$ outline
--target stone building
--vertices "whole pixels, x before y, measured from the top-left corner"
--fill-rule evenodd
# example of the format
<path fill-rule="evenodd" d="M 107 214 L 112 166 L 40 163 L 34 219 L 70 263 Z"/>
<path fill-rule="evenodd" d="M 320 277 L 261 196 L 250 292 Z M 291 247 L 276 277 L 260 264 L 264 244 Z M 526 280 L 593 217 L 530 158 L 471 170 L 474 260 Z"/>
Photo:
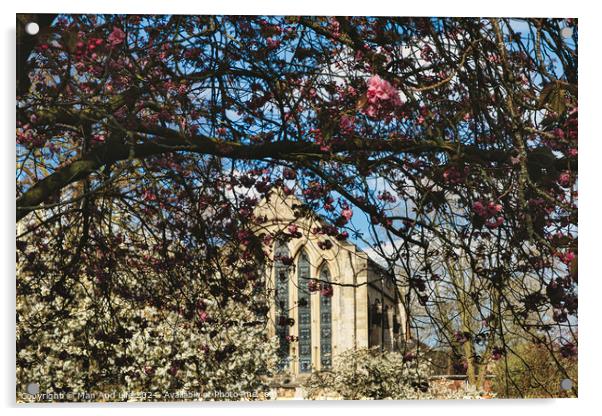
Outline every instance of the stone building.
<path fill-rule="evenodd" d="M 272 301 L 270 309 L 268 329 L 271 335 L 278 335 L 280 344 L 280 366 L 283 372 L 296 376 L 330 367 L 336 355 L 348 349 L 379 346 L 387 350 L 396 350 L 404 340 L 406 321 L 403 307 L 392 276 L 353 244 L 316 232 L 316 228 L 328 226 L 326 222 L 316 214 L 299 215 L 301 204 L 298 198 L 276 191 L 257 208 L 256 215 L 266 216 L 265 232 L 274 235 L 287 230 L 295 230 L 298 237 L 276 240 L 271 255 L 273 265 L 266 270 L 268 288 Z"/>

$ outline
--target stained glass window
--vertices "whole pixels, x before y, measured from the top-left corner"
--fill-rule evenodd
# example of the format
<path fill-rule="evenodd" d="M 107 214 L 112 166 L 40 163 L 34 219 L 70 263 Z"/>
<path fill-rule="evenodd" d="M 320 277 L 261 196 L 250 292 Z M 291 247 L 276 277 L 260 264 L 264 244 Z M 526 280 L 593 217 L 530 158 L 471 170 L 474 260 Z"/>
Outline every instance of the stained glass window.
<path fill-rule="evenodd" d="M 332 364 L 332 298 L 329 296 L 320 296 L 320 357 L 321 369 L 330 368 Z M 330 275 L 326 266 L 324 266 L 321 271 L 320 276 L 321 284 L 329 284 L 323 282 L 330 282 Z"/>
<path fill-rule="evenodd" d="M 289 334 L 289 282 L 290 266 L 285 264 L 290 254 L 286 245 L 281 243 L 276 243 L 275 256 L 275 286 L 276 318 L 276 333 L 279 339 L 278 358 L 278 369 L 283 370 L 288 369 L 289 359 L 289 342 L 287 338 Z"/>
<path fill-rule="evenodd" d="M 299 368 L 300 372 L 310 372 L 312 364 L 311 359 L 311 305 L 309 288 L 308 286 L 310 277 L 310 264 L 306 252 L 302 251 L 299 257 L 298 268 L 298 318 L 299 340 Z"/>

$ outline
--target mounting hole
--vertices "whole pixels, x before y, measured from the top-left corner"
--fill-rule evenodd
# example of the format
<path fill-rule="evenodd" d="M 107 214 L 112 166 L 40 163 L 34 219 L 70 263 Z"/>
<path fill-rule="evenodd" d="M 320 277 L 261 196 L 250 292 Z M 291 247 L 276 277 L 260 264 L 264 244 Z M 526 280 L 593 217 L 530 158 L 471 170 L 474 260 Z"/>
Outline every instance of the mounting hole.
<path fill-rule="evenodd" d="M 40 387 L 38 383 L 29 383 L 26 388 L 28 394 L 33 395 L 35 395 L 39 393 L 40 389 Z"/>
<path fill-rule="evenodd" d="M 31 23 L 27 23 L 25 27 L 25 32 L 28 34 L 33 36 L 38 34 L 40 29 L 40 28 L 38 24 L 34 22 L 29 22 Z"/>
<path fill-rule="evenodd" d="M 572 380 L 568 379 L 563 379 L 560 385 L 563 390 L 569 390 L 573 387 L 573 383 Z"/>
<path fill-rule="evenodd" d="M 573 28 L 569 27 L 564 27 L 561 31 L 561 36 L 565 39 L 571 38 L 573 34 Z"/>

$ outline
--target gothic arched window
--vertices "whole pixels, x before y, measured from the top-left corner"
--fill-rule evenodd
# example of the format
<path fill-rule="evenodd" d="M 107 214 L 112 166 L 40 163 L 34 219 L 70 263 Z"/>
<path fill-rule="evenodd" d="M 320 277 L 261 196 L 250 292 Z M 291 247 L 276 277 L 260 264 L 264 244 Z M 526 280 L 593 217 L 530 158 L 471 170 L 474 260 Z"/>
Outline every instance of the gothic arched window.
<path fill-rule="evenodd" d="M 276 332 L 279 341 L 278 356 L 278 366 L 282 371 L 288 367 L 289 359 L 289 330 L 290 326 L 289 309 L 289 279 L 291 262 L 290 253 L 285 243 L 277 242 L 275 249 L 275 260 L 274 264 L 275 274 Z"/>
<path fill-rule="evenodd" d="M 306 253 L 303 249 L 299 256 L 298 264 L 297 268 L 298 272 L 298 315 L 299 345 L 299 372 L 310 372 L 312 367 L 311 354 L 311 348 L 312 344 L 311 337 L 311 307 L 309 286 L 310 274 L 310 262 Z"/>
<path fill-rule="evenodd" d="M 320 296 L 320 361 L 322 369 L 332 367 L 332 296 Z M 322 286 L 329 286 L 331 281 L 329 272 L 327 267 L 323 266 L 320 273 L 320 281 Z"/>

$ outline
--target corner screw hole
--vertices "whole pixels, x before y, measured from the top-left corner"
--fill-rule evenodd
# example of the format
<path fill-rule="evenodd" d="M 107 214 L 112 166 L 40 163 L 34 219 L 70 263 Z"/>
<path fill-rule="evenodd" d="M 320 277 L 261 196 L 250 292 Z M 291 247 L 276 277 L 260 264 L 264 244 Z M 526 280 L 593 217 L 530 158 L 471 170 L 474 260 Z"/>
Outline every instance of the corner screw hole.
<path fill-rule="evenodd" d="M 25 29 L 26 33 L 32 36 L 36 35 L 38 34 L 40 29 L 38 24 L 34 22 L 31 22 L 26 24 Z"/>

